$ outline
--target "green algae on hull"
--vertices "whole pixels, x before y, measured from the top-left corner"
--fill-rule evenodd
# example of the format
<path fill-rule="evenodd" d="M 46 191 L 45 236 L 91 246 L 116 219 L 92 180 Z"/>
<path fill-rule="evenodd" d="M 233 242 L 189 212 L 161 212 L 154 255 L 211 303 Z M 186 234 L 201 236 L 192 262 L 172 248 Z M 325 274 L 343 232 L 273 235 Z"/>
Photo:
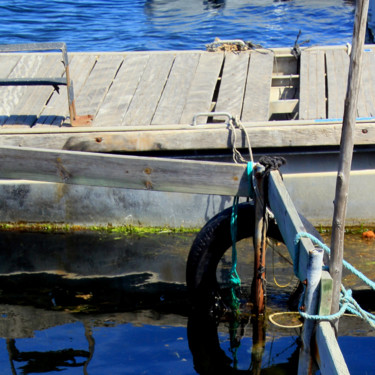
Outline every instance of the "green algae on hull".
<path fill-rule="evenodd" d="M 90 226 L 78 225 L 62 224 L 40 223 L 18 223 L 14 224 L 6 223 L 0 223 L 0 231 L 26 232 L 49 233 L 64 233 L 85 232 L 114 233 L 126 235 L 136 235 L 159 234 L 171 233 L 175 234 L 192 233 L 198 232 L 201 228 L 165 227 L 146 227 L 129 225 L 121 226 L 113 226 L 110 224 L 106 225 Z"/>

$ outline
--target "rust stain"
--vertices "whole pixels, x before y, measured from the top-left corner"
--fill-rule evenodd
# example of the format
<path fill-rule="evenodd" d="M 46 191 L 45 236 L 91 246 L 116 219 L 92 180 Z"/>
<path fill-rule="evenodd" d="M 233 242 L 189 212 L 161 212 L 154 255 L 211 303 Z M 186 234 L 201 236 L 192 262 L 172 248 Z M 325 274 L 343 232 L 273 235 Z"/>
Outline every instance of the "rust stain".
<path fill-rule="evenodd" d="M 238 181 L 238 177 L 236 176 L 234 176 L 233 179 L 234 181 Z"/>
<path fill-rule="evenodd" d="M 65 168 L 60 157 L 57 157 L 56 160 L 56 164 L 59 175 L 62 181 L 65 183 L 72 177 L 71 173 Z"/>
<path fill-rule="evenodd" d="M 153 186 L 151 182 L 149 181 L 145 181 L 145 186 L 147 190 L 153 190 Z"/>
<path fill-rule="evenodd" d="M 102 137 L 96 137 L 95 140 L 95 142 L 100 143 L 104 140 L 103 139 Z"/>
<path fill-rule="evenodd" d="M 148 167 L 144 169 L 144 173 L 145 173 L 149 175 L 152 173 L 152 169 Z"/>
<path fill-rule="evenodd" d="M 72 127 L 79 126 L 91 126 L 94 116 L 92 115 L 83 115 L 81 116 L 76 116 L 76 118 L 70 122 Z"/>

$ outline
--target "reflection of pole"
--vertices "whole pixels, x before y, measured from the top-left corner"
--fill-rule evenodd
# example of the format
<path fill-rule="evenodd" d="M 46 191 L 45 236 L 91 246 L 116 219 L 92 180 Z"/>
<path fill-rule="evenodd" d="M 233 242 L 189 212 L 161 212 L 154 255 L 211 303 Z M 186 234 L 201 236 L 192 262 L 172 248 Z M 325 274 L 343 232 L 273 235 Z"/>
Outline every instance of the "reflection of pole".
<path fill-rule="evenodd" d="M 87 360 L 85 361 L 83 370 L 84 374 L 84 375 L 88 375 L 87 369 L 90 362 L 93 357 L 95 348 L 95 341 L 92 334 L 92 330 L 88 325 L 87 323 L 84 323 L 85 332 L 85 336 L 88 342 L 89 348 L 89 356 Z"/>
<path fill-rule="evenodd" d="M 263 173 L 265 169 L 262 165 L 258 164 L 255 168 L 256 187 L 255 202 L 255 228 L 253 242 L 254 240 L 254 266 L 253 293 L 253 300 L 254 304 L 253 309 L 253 313 L 257 315 L 264 314 L 265 306 L 265 263 L 266 241 L 267 224 L 264 198 L 264 184 Z"/>
<path fill-rule="evenodd" d="M 15 340 L 13 339 L 6 339 L 7 349 L 9 357 L 10 364 L 12 372 L 12 375 L 17 375 L 16 372 L 15 365 L 14 367 L 13 359 L 14 355 L 17 355 L 18 351 L 16 347 L 15 346 Z"/>
<path fill-rule="evenodd" d="M 251 368 L 250 366 L 251 375 L 260 375 L 261 373 L 262 360 L 265 348 L 265 338 L 266 332 L 265 325 L 264 316 L 260 317 L 259 316 L 252 319 L 253 333 L 253 337 L 251 361 Z"/>

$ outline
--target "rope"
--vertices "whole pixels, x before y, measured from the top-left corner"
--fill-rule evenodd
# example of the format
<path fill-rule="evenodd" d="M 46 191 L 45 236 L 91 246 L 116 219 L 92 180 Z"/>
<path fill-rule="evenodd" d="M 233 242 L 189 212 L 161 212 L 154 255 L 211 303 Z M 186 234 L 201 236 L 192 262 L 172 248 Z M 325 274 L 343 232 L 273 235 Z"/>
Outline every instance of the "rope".
<path fill-rule="evenodd" d="M 352 296 L 352 292 L 350 289 L 346 290 L 344 286 L 341 284 L 340 303 L 340 309 L 337 313 L 325 316 L 319 315 L 311 315 L 301 311 L 301 307 L 304 296 L 303 294 L 300 301 L 299 311 L 302 317 L 306 319 L 331 321 L 340 318 L 347 311 L 365 320 L 371 327 L 375 328 L 375 315 L 370 313 L 363 309 L 359 305 Z M 320 247 L 329 254 L 331 253 L 330 248 L 312 235 L 306 232 L 302 232 L 297 234 L 294 241 L 295 247 L 295 256 L 296 260 L 299 259 L 299 247 L 298 245 L 302 237 L 309 238 L 312 242 Z M 355 275 L 366 284 L 375 290 L 375 283 L 349 263 L 343 259 L 343 266 Z M 294 271 L 296 275 L 298 268 L 294 267 Z M 294 264 L 299 263 L 295 260 Z"/>
<path fill-rule="evenodd" d="M 278 323 L 274 320 L 274 317 L 284 315 L 295 315 L 299 313 L 297 312 L 276 312 L 278 313 L 274 313 L 269 316 L 269 319 L 271 322 L 272 323 L 278 327 L 283 328 L 291 329 L 295 328 L 299 328 L 303 326 L 303 323 L 301 322 L 295 325 L 285 325 Z"/>
<path fill-rule="evenodd" d="M 233 159 L 236 164 L 239 163 L 247 163 L 247 161 L 242 157 L 241 153 L 237 150 L 236 145 L 236 131 L 235 129 L 237 128 L 243 131 L 246 137 L 247 142 L 250 161 L 253 162 L 253 157 L 250 140 L 249 136 L 246 129 L 241 122 L 237 117 L 232 117 L 229 121 L 228 125 L 231 131 L 232 150 L 233 152 Z"/>
<path fill-rule="evenodd" d="M 233 200 L 230 229 L 231 230 L 232 250 L 232 264 L 229 276 L 229 282 L 231 286 L 232 303 L 231 307 L 235 310 L 237 310 L 239 306 L 239 300 L 235 293 L 235 287 L 239 287 L 241 285 L 241 281 L 239 276 L 237 272 L 237 250 L 236 246 L 237 238 L 237 230 L 238 212 L 239 196 L 235 196 Z M 253 163 L 249 162 L 247 165 L 247 173 L 249 184 L 249 196 L 252 197 L 254 192 L 253 193 L 252 181 Z"/>

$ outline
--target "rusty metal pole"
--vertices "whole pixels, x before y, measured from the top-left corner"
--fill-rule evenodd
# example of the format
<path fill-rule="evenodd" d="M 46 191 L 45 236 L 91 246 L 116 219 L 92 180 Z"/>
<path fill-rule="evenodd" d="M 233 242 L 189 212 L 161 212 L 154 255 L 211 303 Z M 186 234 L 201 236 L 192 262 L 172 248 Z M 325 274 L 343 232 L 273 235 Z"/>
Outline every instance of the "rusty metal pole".
<path fill-rule="evenodd" d="M 330 271 L 333 281 L 333 297 L 331 313 L 336 313 L 339 309 L 339 304 L 342 273 L 342 265 L 344 245 L 345 220 L 349 188 L 349 182 L 352 159 L 354 140 L 354 133 L 356 121 L 357 106 L 359 89 L 361 78 L 361 72 L 363 49 L 366 30 L 366 23 L 368 10 L 369 0 L 357 0 L 354 26 L 353 37 L 353 46 L 351 55 L 348 82 L 348 87 L 346 96 L 341 139 L 340 148 L 340 157 L 336 185 L 336 190 L 334 204 L 334 211 L 332 227 Z"/>
<path fill-rule="evenodd" d="M 253 241 L 254 245 L 254 269 L 253 290 L 252 292 L 254 305 L 253 308 L 253 313 L 258 316 L 264 314 L 265 306 L 265 296 L 266 292 L 265 275 L 265 271 L 266 261 L 265 263 L 266 246 L 267 220 L 265 219 L 264 194 L 264 178 L 263 178 L 265 167 L 259 164 L 254 169 L 256 182 L 255 197 L 255 228 Z"/>

